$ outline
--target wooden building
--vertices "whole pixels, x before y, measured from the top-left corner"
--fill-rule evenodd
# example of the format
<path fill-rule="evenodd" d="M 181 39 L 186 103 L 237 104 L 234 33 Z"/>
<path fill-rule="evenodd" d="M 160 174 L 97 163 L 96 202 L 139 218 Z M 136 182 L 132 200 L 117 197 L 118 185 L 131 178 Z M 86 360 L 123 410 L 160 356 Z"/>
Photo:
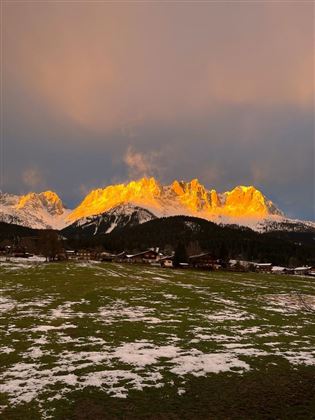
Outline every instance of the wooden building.
<path fill-rule="evenodd" d="M 158 258 L 158 252 L 154 250 L 149 249 L 149 250 L 134 254 L 127 254 L 126 256 L 126 260 L 127 262 L 136 263 L 149 263 L 156 262 Z"/>
<path fill-rule="evenodd" d="M 159 259 L 159 264 L 160 262 L 161 267 L 170 268 L 174 267 L 173 266 L 173 258 L 175 257 L 171 256 L 164 256 Z"/>
<path fill-rule="evenodd" d="M 308 275 L 310 273 L 311 269 L 311 267 L 305 266 L 301 267 L 297 267 L 293 269 L 293 273 L 296 275 Z"/>
<path fill-rule="evenodd" d="M 189 265 L 194 268 L 210 269 L 211 270 L 215 269 L 218 264 L 217 259 L 214 257 L 212 253 L 201 253 L 203 254 L 194 255 L 189 257 Z"/>
<path fill-rule="evenodd" d="M 271 272 L 272 270 L 272 263 L 253 263 L 254 266 L 256 271 L 261 272 Z"/>

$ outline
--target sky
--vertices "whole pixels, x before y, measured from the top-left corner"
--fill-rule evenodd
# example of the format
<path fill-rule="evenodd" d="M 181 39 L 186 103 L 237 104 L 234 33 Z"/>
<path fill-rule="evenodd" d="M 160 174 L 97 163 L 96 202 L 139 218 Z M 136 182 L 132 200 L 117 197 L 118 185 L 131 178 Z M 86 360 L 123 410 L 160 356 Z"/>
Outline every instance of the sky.
<path fill-rule="evenodd" d="M 208 188 L 226 191 L 237 185 L 254 185 L 291 217 L 314 220 L 314 3 L 301 1 L 291 2 L 181 2 L 19 1 L 2 1 L 1 37 L 2 160 L 2 191 L 14 193 L 25 193 L 30 191 L 55 190 L 69 207 L 76 206 L 91 189 L 146 176 L 155 176 L 164 185 L 176 179 L 190 180 L 196 177 Z"/>

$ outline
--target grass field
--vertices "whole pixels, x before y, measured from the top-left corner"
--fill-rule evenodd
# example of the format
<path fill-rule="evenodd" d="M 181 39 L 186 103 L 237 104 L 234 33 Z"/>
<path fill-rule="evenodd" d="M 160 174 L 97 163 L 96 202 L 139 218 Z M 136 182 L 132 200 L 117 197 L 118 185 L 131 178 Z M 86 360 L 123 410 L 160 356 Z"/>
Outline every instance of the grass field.
<path fill-rule="evenodd" d="M 138 266 L 113 264 L 65 263 L 48 264 L 6 263 L 2 262 L 0 268 L 2 294 L 0 298 L 1 334 L 1 419 L 35 419 L 39 418 L 78 419 L 147 418 L 156 419 L 243 418 L 315 418 L 315 360 L 314 356 L 315 284 L 313 279 L 262 274 L 185 271 L 180 271 Z"/>

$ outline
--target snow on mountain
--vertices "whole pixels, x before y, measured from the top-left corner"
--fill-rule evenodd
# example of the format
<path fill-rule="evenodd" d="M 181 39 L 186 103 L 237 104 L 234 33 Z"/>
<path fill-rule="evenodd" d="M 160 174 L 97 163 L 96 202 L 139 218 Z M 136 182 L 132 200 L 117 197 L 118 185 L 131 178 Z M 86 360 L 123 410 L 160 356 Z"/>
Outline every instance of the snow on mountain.
<path fill-rule="evenodd" d="M 137 225 L 156 218 L 156 216 L 147 210 L 131 204 L 121 204 L 99 215 L 86 217 L 78 220 L 69 226 L 63 231 L 66 233 L 73 233 L 78 231 L 78 230 L 85 234 L 92 235 L 99 233 L 109 233 L 118 228 Z"/>
<path fill-rule="evenodd" d="M 50 228 L 57 229 L 61 229 L 68 223 L 67 218 L 71 210 L 66 209 L 57 194 L 51 191 L 47 191 L 40 193 L 31 193 L 21 196 L 10 194 L 0 193 L 0 221 L 17 224 L 28 227 L 40 229 Z"/>
<path fill-rule="evenodd" d="M 238 224 L 253 225 L 269 216 L 283 216 L 282 212 L 258 190 L 252 186 L 238 186 L 231 191 L 220 193 L 213 189 L 208 191 L 197 179 L 187 182 L 175 180 L 171 185 L 163 186 L 153 178 L 143 178 L 138 181 L 133 181 L 127 184 L 110 185 L 105 188 L 91 191 L 69 216 L 69 220 L 74 221 L 86 217 L 102 213 L 122 203 L 130 203 L 148 210 L 157 216 L 186 215 L 200 217 L 220 223 L 234 223 L 236 219 Z"/>
<path fill-rule="evenodd" d="M 182 215 L 198 217 L 212 221 L 219 224 L 233 224 L 247 226 L 257 231 L 302 229 L 307 230 L 315 228 L 315 223 L 289 219 L 278 209 L 276 205 L 254 186 L 237 186 L 229 192 L 218 192 L 214 189 L 206 189 L 197 179 L 187 182 L 175 180 L 172 184 L 163 186 L 153 178 L 143 178 L 126 184 L 113 185 L 91 191 L 73 211 L 67 210 L 56 193 L 49 191 L 38 194 L 32 193 L 22 196 L 6 194 L 0 194 L 0 221 L 36 228 L 50 228 L 61 229 L 76 222 L 76 227 L 83 226 L 85 232 L 88 226 L 96 231 L 109 232 L 118 226 L 133 223 L 142 223 L 148 218 Z"/>
<path fill-rule="evenodd" d="M 253 229 L 262 232 L 280 231 L 297 232 L 301 232 L 310 231 L 315 234 L 315 223 L 310 221 L 304 221 L 296 219 L 291 219 L 284 217 L 270 217 L 257 223 Z"/>

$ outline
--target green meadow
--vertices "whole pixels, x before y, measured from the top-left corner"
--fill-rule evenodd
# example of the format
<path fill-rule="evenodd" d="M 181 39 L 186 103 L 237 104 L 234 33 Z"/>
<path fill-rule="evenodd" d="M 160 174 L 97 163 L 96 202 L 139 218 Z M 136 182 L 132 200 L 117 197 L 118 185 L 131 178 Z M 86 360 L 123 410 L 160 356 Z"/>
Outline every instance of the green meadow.
<path fill-rule="evenodd" d="M 315 418 L 315 326 L 315 284 L 312 278 L 264 274 L 194 271 L 164 269 L 147 266 L 105 263 L 39 263 L 1 262 L 0 267 L 1 289 L 0 305 L 1 327 L 1 383 L 0 418 L 7 419 L 124 419 L 281 418 Z"/>

